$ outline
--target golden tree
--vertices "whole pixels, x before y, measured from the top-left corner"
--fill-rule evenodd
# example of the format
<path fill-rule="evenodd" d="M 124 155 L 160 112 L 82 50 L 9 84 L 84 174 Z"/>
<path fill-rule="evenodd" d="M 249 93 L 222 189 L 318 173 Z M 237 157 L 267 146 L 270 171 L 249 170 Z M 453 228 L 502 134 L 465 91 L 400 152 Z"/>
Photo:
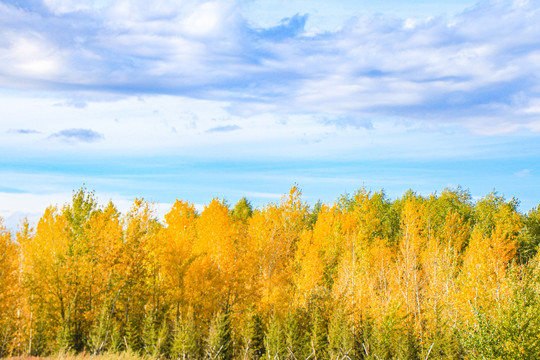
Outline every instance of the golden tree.
<path fill-rule="evenodd" d="M 165 225 L 161 230 L 158 237 L 160 242 L 157 246 L 161 247 L 162 264 L 164 273 L 167 296 L 173 307 L 176 321 L 179 320 L 181 313 L 186 313 L 189 305 L 189 298 L 190 294 L 186 293 L 185 282 L 186 273 L 196 257 L 193 253 L 193 245 L 196 239 L 196 222 L 197 214 L 193 205 L 186 202 L 177 200 L 169 212 L 165 216 Z"/>
<path fill-rule="evenodd" d="M 3 223 L 3 219 L 0 217 L 0 356 L 8 356 L 12 354 L 18 344 L 17 336 L 20 324 L 20 308 L 19 253 L 19 247 L 17 243 L 12 240 L 11 234 L 6 228 Z"/>
<path fill-rule="evenodd" d="M 260 297 L 259 306 L 263 312 L 275 311 L 281 314 L 285 311 L 292 295 L 294 266 L 294 258 L 296 245 L 299 239 L 299 235 L 305 224 L 307 212 L 307 205 L 300 200 L 301 192 L 297 187 L 293 187 L 287 196 L 282 197 L 280 205 L 271 204 L 261 210 L 255 212 L 249 222 L 248 235 L 252 250 L 256 255 L 257 280 Z"/>

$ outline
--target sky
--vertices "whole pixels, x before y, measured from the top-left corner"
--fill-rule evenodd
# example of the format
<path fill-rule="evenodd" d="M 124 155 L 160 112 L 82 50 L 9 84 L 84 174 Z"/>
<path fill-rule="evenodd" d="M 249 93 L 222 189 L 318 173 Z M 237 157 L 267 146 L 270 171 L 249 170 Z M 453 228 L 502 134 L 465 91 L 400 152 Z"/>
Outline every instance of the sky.
<path fill-rule="evenodd" d="M 540 2 L 523 0 L 423 0 L 411 2 L 400 0 L 219 0 L 0 0 L 0 215 L 8 228 L 15 229 L 24 216 L 35 224 L 47 206 L 69 202 L 73 191 L 83 187 L 94 192 L 102 205 L 112 200 L 124 213 L 136 197 L 154 202 L 157 215 L 165 213 L 177 198 L 191 202 L 201 209 L 216 196 L 232 205 L 245 195 L 256 208 L 278 200 L 296 183 L 307 203 L 329 202 L 363 187 L 375 191 L 384 190 L 389 199 L 398 198 L 409 188 L 424 196 L 461 185 L 477 200 L 494 190 L 508 199 L 517 197 L 523 214 L 540 203 Z"/>

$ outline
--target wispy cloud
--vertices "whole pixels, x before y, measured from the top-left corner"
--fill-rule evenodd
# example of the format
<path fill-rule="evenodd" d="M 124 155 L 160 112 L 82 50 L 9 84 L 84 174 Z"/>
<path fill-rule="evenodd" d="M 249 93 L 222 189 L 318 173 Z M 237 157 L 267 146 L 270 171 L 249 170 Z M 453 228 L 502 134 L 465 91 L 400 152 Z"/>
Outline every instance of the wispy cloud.
<path fill-rule="evenodd" d="M 370 120 L 357 117 L 343 116 L 336 116 L 334 117 L 324 117 L 321 119 L 322 123 L 329 126 L 334 126 L 343 129 L 348 127 L 352 127 L 358 129 L 373 129 L 373 124 Z"/>
<path fill-rule="evenodd" d="M 520 171 L 514 173 L 514 176 L 519 177 L 527 177 L 531 175 L 531 170 L 529 169 L 524 169 Z"/>
<path fill-rule="evenodd" d="M 490 124 L 512 131 L 520 128 L 537 129 L 533 124 L 538 115 L 535 111 L 540 96 L 540 58 L 540 3 L 533 1 L 493 0 L 484 2 L 453 18 L 437 17 L 412 21 L 383 15 L 357 17 L 346 22 L 339 30 L 314 34 L 304 31 L 308 15 L 292 14 L 275 27 L 259 28 L 250 24 L 239 14 L 240 1 L 214 2 L 193 1 L 181 4 L 173 1 L 108 1 L 94 9 L 82 1 L 46 1 L 42 3 L 36 0 L 29 3 L 15 1 L 0 4 L 0 35 L 4 40 L 0 49 L 0 85 L 98 92 L 102 91 L 138 94 L 171 94 L 230 102 L 231 107 L 257 112 L 353 114 L 372 118 L 385 117 L 417 119 L 426 122 L 475 122 L 485 129 L 487 117 Z"/>
<path fill-rule="evenodd" d="M 206 131 L 207 133 L 222 132 L 229 132 L 241 129 L 238 125 L 223 125 L 225 126 L 220 126 L 211 128 Z"/>
<path fill-rule="evenodd" d="M 36 134 L 40 134 L 41 132 L 37 130 L 33 129 L 11 129 L 6 132 L 13 134 L 29 135 Z"/>
<path fill-rule="evenodd" d="M 100 140 L 104 138 L 103 134 L 101 134 L 90 129 L 65 129 L 51 135 L 50 134 L 50 138 L 57 138 L 65 141 L 72 142 L 95 142 Z"/>
<path fill-rule="evenodd" d="M 85 101 L 82 101 L 74 99 L 70 99 L 64 102 L 54 104 L 54 106 L 61 107 L 66 106 L 75 108 L 79 109 L 83 109 L 86 108 L 87 104 Z"/>

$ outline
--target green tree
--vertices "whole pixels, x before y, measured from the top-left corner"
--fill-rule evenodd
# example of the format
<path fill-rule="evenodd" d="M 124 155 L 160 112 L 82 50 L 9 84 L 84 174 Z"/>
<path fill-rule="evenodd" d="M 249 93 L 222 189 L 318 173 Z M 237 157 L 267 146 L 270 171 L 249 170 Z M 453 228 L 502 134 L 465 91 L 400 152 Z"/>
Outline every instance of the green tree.
<path fill-rule="evenodd" d="M 518 245 L 517 256 L 520 263 L 526 263 L 537 254 L 540 241 L 540 204 L 538 207 L 530 210 L 524 218 L 524 226 L 518 238 Z"/>
<path fill-rule="evenodd" d="M 231 328 L 230 312 L 217 312 L 213 318 L 210 327 L 206 343 L 206 358 L 212 360 L 216 359 L 225 360 L 229 360 L 233 358 L 233 346 Z"/>
<path fill-rule="evenodd" d="M 171 354 L 174 359 L 180 359 L 184 360 L 200 358 L 199 332 L 196 326 L 193 311 L 191 308 L 185 317 L 179 317 L 175 324 L 173 336 Z"/>
<path fill-rule="evenodd" d="M 353 358 L 356 356 L 355 351 L 355 338 L 352 326 L 349 321 L 349 317 L 342 306 L 336 306 L 333 310 L 328 326 L 328 358 L 333 359 L 343 359 L 347 357 Z"/>
<path fill-rule="evenodd" d="M 142 337 L 143 347 L 145 353 L 152 358 L 158 358 L 167 352 L 169 343 L 169 327 L 166 320 L 159 321 L 158 313 L 155 309 L 150 311 L 146 312 L 144 321 Z"/>
<path fill-rule="evenodd" d="M 306 359 L 312 352 L 311 346 L 310 319 L 304 310 L 300 309 L 290 309 L 283 322 L 281 339 L 282 343 L 281 347 L 282 351 L 282 358 L 291 360 L 294 359 Z"/>
<path fill-rule="evenodd" d="M 264 333 L 264 329 L 261 317 L 251 309 L 245 316 L 245 320 L 243 326 L 243 358 L 256 360 L 262 358 L 265 354 Z"/>
<path fill-rule="evenodd" d="M 112 320 L 110 316 L 111 310 L 108 306 L 103 306 L 99 316 L 94 323 L 89 335 L 88 341 L 89 349 L 93 355 L 98 355 L 108 350 L 111 343 L 110 337 L 112 333 L 113 328 L 113 324 Z"/>
<path fill-rule="evenodd" d="M 324 316 L 323 311 L 325 311 L 316 307 L 311 311 L 310 332 L 310 344 L 312 354 L 314 359 L 327 359 L 328 337 L 328 333 L 327 322 Z"/>
<path fill-rule="evenodd" d="M 285 352 L 282 325 L 280 320 L 274 313 L 269 319 L 267 330 L 265 334 L 264 342 L 266 353 L 266 359 L 279 359 L 283 358 Z"/>
<path fill-rule="evenodd" d="M 237 203 L 234 207 L 232 211 L 232 215 L 237 219 L 244 222 L 247 222 L 249 218 L 253 215 L 253 208 L 250 202 L 244 197 L 242 197 Z"/>
<path fill-rule="evenodd" d="M 540 355 L 540 305 L 540 275 L 537 262 L 529 267 L 515 267 L 511 269 L 512 289 L 512 296 L 493 311 L 480 307 L 476 309 L 474 322 L 470 323 L 462 332 L 461 340 L 464 348 L 470 359 L 538 359 Z"/>

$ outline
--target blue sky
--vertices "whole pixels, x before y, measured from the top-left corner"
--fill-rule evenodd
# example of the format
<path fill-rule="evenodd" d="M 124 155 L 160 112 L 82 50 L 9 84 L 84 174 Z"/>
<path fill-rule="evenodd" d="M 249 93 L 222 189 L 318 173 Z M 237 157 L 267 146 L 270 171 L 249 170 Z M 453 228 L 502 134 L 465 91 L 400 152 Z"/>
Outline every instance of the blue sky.
<path fill-rule="evenodd" d="M 112 199 L 124 212 L 136 196 L 155 202 L 158 213 L 164 213 L 177 197 L 201 206 L 217 196 L 233 203 L 245 195 L 256 207 L 277 200 L 296 182 L 303 191 L 306 202 L 331 202 L 344 192 L 353 192 L 363 186 L 373 190 L 383 189 L 393 199 L 410 188 L 424 195 L 450 187 L 463 186 L 477 199 L 495 189 L 507 198 L 518 197 L 523 213 L 540 203 L 539 172 L 540 140 L 540 3 L 526 0 L 456 1 L 345 1 L 227 0 L 222 1 L 122 0 L 4 0 L 0 2 L 0 215 L 11 229 L 25 216 L 35 222 L 48 204 L 68 202 L 72 191 L 84 185 L 95 192 L 102 203 Z"/>

